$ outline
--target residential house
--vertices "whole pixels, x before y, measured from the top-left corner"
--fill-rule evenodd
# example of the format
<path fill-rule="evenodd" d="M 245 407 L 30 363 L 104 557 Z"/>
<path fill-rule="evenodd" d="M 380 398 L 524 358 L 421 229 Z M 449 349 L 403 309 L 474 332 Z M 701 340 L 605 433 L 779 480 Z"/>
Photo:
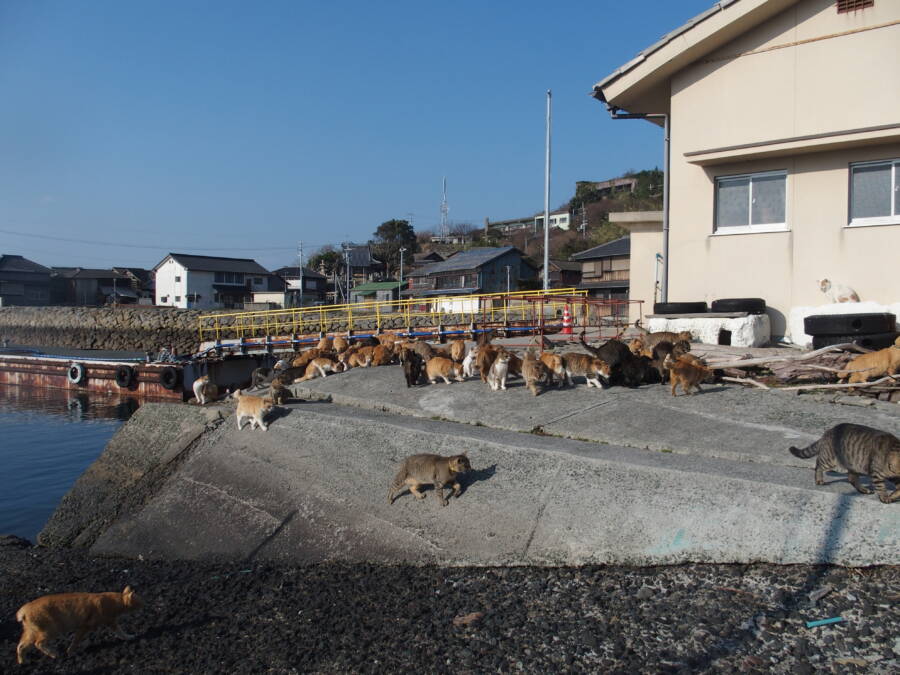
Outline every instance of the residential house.
<path fill-rule="evenodd" d="M 576 192 L 581 185 L 588 185 L 599 197 L 606 198 L 624 192 L 634 193 L 638 182 L 636 178 L 615 178 L 603 181 L 580 181 L 576 182 Z"/>
<path fill-rule="evenodd" d="M 51 270 L 19 255 L 0 254 L 0 307 L 29 305 L 34 306 L 46 305 L 50 304 L 50 282 Z"/>
<path fill-rule="evenodd" d="M 97 306 L 113 303 L 131 304 L 137 302 L 140 293 L 133 287 L 131 277 L 113 269 L 103 269 L 75 267 L 53 267 L 51 279 L 51 293 L 55 304 Z"/>
<path fill-rule="evenodd" d="M 435 250 L 427 252 L 417 253 L 413 255 L 413 260 L 410 269 L 412 269 L 435 262 L 440 262 L 446 259 L 445 257 Z"/>
<path fill-rule="evenodd" d="M 551 260 L 549 262 L 549 270 L 548 279 L 550 288 L 569 288 L 577 286 L 581 282 L 582 276 L 582 263 L 579 261 Z M 543 264 L 541 263 L 537 269 L 537 278 L 543 280 Z"/>
<path fill-rule="evenodd" d="M 498 231 L 505 236 L 528 228 L 535 229 L 535 220 L 533 215 L 528 217 L 511 219 L 498 221 L 490 221 L 486 219 L 485 224 L 485 232 L 491 229 Z"/>
<path fill-rule="evenodd" d="M 262 310 L 267 309 L 279 309 L 298 305 L 291 304 L 297 299 L 288 288 L 287 281 L 277 274 L 268 274 L 263 279 L 262 284 L 254 286 L 251 292 L 251 303 L 244 303 L 244 309 Z M 304 305 L 310 304 L 305 298 Z"/>
<path fill-rule="evenodd" d="M 548 216 L 551 227 L 557 227 L 564 230 L 569 230 L 571 218 L 569 211 L 566 209 L 560 209 L 558 210 L 549 212 Z M 534 226 L 535 230 L 543 230 L 543 213 L 534 216 Z"/>
<path fill-rule="evenodd" d="M 252 302 L 252 294 L 254 290 L 266 291 L 270 272 L 251 259 L 204 256 L 178 253 L 170 253 L 154 267 L 156 282 L 156 304 L 162 306 L 205 309 L 228 308 L 241 309 L 246 302 Z"/>
<path fill-rule="evenodd" d="M 354 304 L 369 302 L 390 302 L 395 301 L 399 298 L 400 292 L 400 281 L 382 281 L 380 282 L 370 282 L 358 285 L 352 288 L 350 292 L 350 302 Z"/>
<path fill-rule="evenodd" d="M 302 306 L 319 305 L 324 303 L 327 290 L 327 276 L 307 267 L 301 267 L 279 267 L 274 273 L 284 280 L 284 297 L 282 301 L 284 307 L 300 307 L 302 298 Z"/>
<path fill-rule="evenodd" d="M 349 264 L 351 281 L 351 287 L 356 284 L 376 280 L 384 274 L 384 263 L 374 258 L 368 245 L 349 244 L 344 247 L 345 265 Z M 345 268 L 342 277 L 346 279 L 347 272 Z"/>
<path fill-rule="evenodd" d="M 900 2 L 885 0 L 736 0 L 718 3 L 648 47 L 594 86 L 594 95 L 614 113 L 666 114 L 670 122 L 669 257 L 666 289 L 668 301 L 709 301 L 720 298 L 760 297 L 766 299 L 773 335 L 785 335 L 791 310 L 827 303 L 815 281 L 826 277 L 851 285 L 863 300 L 888 305 L 900 301 L 900 287 L 893 273 L 900 244 L 900 59 Z M 654 266 L 650 260 L 633 261 L 632 266 L 646 275 Z M 604 121 L 605 133 L 615 133 L 613 125 L 641 123 L 634 121 Z M 655 246 L 646 249 L 662 252 L 662 227 Z"/>
<path fill-rule="evenodd" d="M 449 233 L 445 235 L 435 235 L 430 238 L 431 243 L 451 245 L 465 245 L 470 243 L 473 239 L 472 233 L 467 233 L 462 232 L 458 233 Z"/>
<path fill-rule="evenodd" d="M 576 286 L 580 290 L 588 290 L 588 297 L 610 300 L 629 300 L 630 238 L 626 236 L 572 255 L 571 260 L 581 264 L 581 282 Z"/>
<path fill-rule="evenodd" d="M 521 281 L 535 279 L 536 266 L 525 258 L 520 250 L 512 246 L 496 247 L 478 247 L 459 252 L 440 262 L 433 263 L 414 271 L 409 278 L 409 286 L 401 292 L 404 297 L 426 298 L 438 296 L 461 296 L 494 293 L 519 290 Z M 460 302 L 460 308 L 465 309 L 471 305 Z"/>
<path fill-rule="evenodd" d="M 154 297 L 155 276 L 152 270 L 134 267 L 113 267 L 112 270 L 127 277 L 133 290 L 137 292 L 138 296 L 138 301 L 147 300 L 148 304 L 152 304 Z"/>

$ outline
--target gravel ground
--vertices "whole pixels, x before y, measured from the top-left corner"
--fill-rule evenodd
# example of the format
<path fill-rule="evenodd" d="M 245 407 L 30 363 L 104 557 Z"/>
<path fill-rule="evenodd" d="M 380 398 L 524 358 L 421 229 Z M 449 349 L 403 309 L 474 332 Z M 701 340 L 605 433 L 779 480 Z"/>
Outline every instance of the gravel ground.
<path fill-rule="evenodd" d="M 832 567 L 700 565 L 636 569 L 616 567 L 552 568 L 431 568 L 338 564 L 300 567 L 88 558 L 78 551 L 32 548 L 8 538 L 0 541 L 0 641 L 7 651 L 0 671 L 30 673 L 226 673 L 371 672 L 607 672 L 786 672 L 897 673 L 900 666 L 900 567 L 853 570 Z M 118 590 L 130 583 L 145 598 L 145 609 L 122 620 L 123 627 L 137 637 L 128 643 L 103 630 L 89 636 L 74 655 L 54 661 L 33 650 L 23 667 L 15 667 L 15 646 L 21 633 L 13 615 L 20 605 L 43 594 L 79 590 Z M 804 621 L 838 616 L 846 622 L 808 630 Z M 483 617 L 467 625 L 454 625 L 454 618 L 481 611 Z M 831 587 L 831 591 L 812 606 L 808 593 Z"/>

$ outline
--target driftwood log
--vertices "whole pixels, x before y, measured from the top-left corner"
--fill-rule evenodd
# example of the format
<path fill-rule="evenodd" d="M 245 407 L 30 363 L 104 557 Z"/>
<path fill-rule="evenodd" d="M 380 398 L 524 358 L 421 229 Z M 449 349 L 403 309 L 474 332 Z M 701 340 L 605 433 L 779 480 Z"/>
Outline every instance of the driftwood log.
<path fill-rule="evenodd" d="M 751 386 L 762 389 L 771 389 L 774 385 L 795 384 L 789 387 L 777 386 L 781 390 L 841 389 L 867 396 L 889 401 L 900 401 L 900 376 L 888 376 L 869 382 L 852 384 L 825 382 L 826 378 L 833 380 L 838 372 L 856 372 L 846 367 L 854 356 L 851 351 L 859 353 L 870 351 L 853 344 L 841 344 L 827 347 L 807 353 L 740 359 L 708 359 L 708 366 L 723 373 L 722 380 Z M 756 377 L 749 377 L 748 370 Z"/>

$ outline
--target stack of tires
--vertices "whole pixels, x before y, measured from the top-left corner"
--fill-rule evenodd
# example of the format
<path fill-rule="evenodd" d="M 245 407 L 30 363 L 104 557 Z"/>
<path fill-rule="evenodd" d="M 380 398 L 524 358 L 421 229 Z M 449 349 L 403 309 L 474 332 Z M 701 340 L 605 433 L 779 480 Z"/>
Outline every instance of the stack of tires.
<path fill-rule="evenodd" d="M 654 304 L 654 314 L 683 314 L 706 313 L 710 311 L 714 313 L 735 312 L 746 312 L 750 314 L 764 314 L 766 310 L 765 300 L 761 298 L 728 298 L 715 300 L 708 309 L 706 301 L 696 302 L 667 302 Z"/>
<path fill-rule="evenodd" d="M 813 337 L 813 348 L 818 349 L 832 345 L 847 343 L 853 343 L 866 348 L 876 350 L 891 346 L 900 333 L 897 332 L 895 315 L 890 313 L 860 313 L 856 314 L 816 315 L 804 318 L 804 332 Z"/>

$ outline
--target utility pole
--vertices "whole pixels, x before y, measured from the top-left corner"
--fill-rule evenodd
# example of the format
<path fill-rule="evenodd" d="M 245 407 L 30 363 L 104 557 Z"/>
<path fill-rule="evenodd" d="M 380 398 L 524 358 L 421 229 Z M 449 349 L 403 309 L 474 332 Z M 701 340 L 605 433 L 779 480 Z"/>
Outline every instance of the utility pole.
<path fill-rule="evenodd" d="M 348 242 L 343 245 L 344 247 L 345 260 L 346 276 L 346 285 L 345 300 L 348 304 L 350 300 L 349 292 L 350 288 L 351 274 L 349 258 L 350 250 L 350 246 Z"/>
<path fill-rule="evenodd" d="M 543 214 L 544 236 L 544 261 L 543 288 L 546 292 L 549 288 L 549 211 L 550 189 L 551 153 L 551 108 L 552 92 L 548 88 L 547 93 L 546 126 L 545 165 L 544 216 Z"/>
<path fill-rule="evenodd" d="M 301 240 L 298 244 L 298 264 L 300 280 L 299 306 L 303 308 L 304 282 L 303 259 L 303 246 Z"/>
<path fill-rule="evenodd" d="M 510 278 L 510 274 L 511 266 L 509 265 L 505 265 L 507 280 L 507 294 L 509 294 L 511 290 Z"/>
<path fill-rule="evenodd" d="M 400 256 L 400 260 L 399 283 L 400 289 L 402 292 L 403 282 L 403 268 L 404 254 L 408 249 L 404 247 L 399 248 Z"/>
<path fill-rule="evenodd" d="M 582 223 L 581 227 L 582 237 L 586 238 L 587 217 L 586 212 L 586 208 L 583 201 L 581 206 L 582 216 Z"/>

